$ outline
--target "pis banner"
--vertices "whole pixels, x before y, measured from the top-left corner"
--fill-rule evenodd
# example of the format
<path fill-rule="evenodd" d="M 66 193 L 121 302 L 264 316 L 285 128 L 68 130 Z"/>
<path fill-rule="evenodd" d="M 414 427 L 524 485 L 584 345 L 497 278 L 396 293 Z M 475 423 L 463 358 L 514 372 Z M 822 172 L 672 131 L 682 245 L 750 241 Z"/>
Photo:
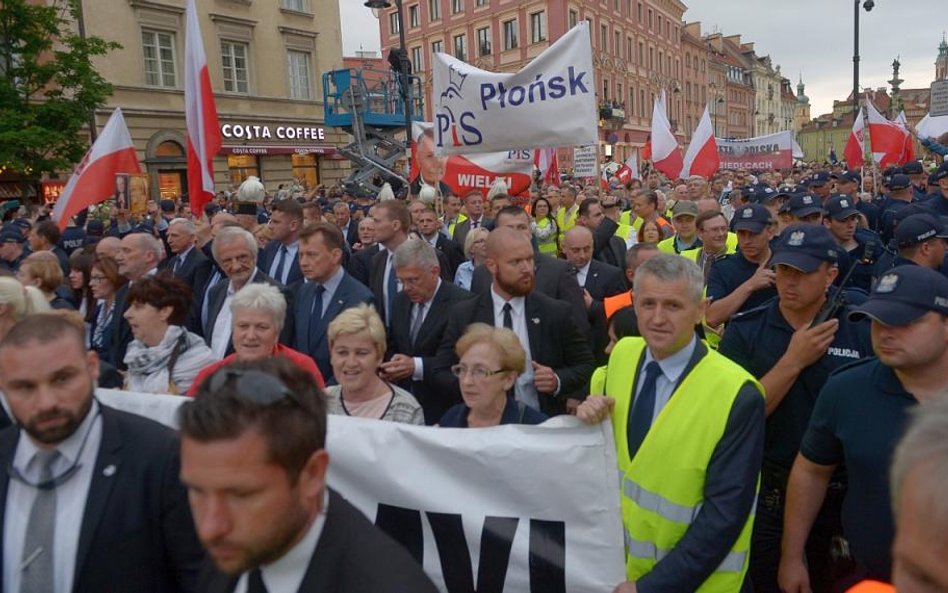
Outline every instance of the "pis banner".
<path fill-rule="evenodd" d="M 592 62 L 592 48 L 588 22 L 581 21 L 520 71 L 516 73 L 497 73 L 481 70 L 444 53 L 434 53 L 432 103 L 434 107 L 434 133 L 435 147 L 439 154 L 468 154 L 545 147 L 567 146 L 596 143 L 598 134 L 597 91 Z"/>
<path fill-rule="evenodd" d="M 527 195 L 531 184 L 534 161 L 534 150 L 510 150 L 494 152 L 445 156 L 437 154 L 434 147 L 434 130 L 432 122 L 413 122 L 412 163 L 410 176 L 412 191 L 417 195 L 422 181 L 430 185 L 437 185 L 443 191 L 447 186 L 454 195 L 463 196 L 472 191 L 479 191 L 485 195 L 497 179 L 502 179 L 508 188 L 508 195 L 515 196 Z"/>
<path fill-rule="evenodd" d="M 740 140 L 715 138 L 720 159 L 720 168 L 727 169 L 754 169 L 765 170 L 789 168 L 793 166 L 794 150 L 794 140 L 791 131 L 784 131 L 769 135 Z"/>
<path fill-rule="evenodd" d="M 625 578 L 624 549 L 616 458 L 610 422 L 590 427 L 569 416 L 556 417 L 539 426 L 508 425 L 485 429 L 454 429 L 417 426 L 331 415 L 328 423 L 327 448 L 331 457 L 329 483 L 377 525 L 405 546 L 443 593 L 470 591 L 513 591 L 525 593 L 598 593 L 610 591 Z M 189 398 L 96 389 L 99 402 L 176 427 L 176 409 Z"/>

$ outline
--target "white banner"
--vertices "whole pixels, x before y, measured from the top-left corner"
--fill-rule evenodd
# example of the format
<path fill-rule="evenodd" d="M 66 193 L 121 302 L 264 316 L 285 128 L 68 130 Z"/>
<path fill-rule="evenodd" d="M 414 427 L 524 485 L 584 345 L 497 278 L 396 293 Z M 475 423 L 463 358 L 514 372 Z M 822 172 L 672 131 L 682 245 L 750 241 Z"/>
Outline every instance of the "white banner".
<path fill-rule="evenodd" d="M 453 429 L 415 426 L 340 416 L 329 416 L 327 448 L 331 457 L 329 483 L 374 522 L 407 547 L 441 591 L 484 590 L 487 582 L 504 584 L 495 590 L 529 593 L 603 593 L 624 580 L 624 556 L 617 470 L 611 425 L 585 426 L 573 417 L 558 417 L 539 426 L 508 425 L 487 429 Z M 187 398 L 99 389 L 97 395 L 103 404 L 133 412 L 175 427 L 175 411 Z"/>
<path fill-rule="evenodd" d="M 764 136 L 745 139 L 729 139 L 715 138 L 720 158 L 720 168 L 725 169 L 781 169 L 793 167 L 795 144 L 792 132 L 784 131 Z"/>
<path fill-rule="evenodd" d="M 596 169 L 597 145 L 587 145 L 574 147 L 573 168 L 573 177 L 598 177 L 599 174 Z"/>
<path fill-rule="evenodd" d="M 434 106 L 435 146 L 438 154 L 469 154 L 473 153 L 597 143 L 598 137 L 597 91 L 592 62 L 592 48 L 588 23 L 581 21 L 520 71 L 516 73 L 497 73 L 484 71 L 444 53 L 434 53 L 432 98 L 430 103 Z"/>

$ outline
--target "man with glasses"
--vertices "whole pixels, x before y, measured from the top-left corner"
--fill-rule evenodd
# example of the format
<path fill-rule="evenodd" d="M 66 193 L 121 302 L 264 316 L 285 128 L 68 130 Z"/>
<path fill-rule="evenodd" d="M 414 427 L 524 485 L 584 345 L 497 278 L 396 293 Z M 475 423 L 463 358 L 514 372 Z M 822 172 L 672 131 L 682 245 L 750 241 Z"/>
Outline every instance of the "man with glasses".
<path fill-rule="evenodd" d="M 0 432 L 0 463 L 9 470 L 0 474 L 0 522 L 3 526 L 2 590 L 17 593 L 49 593 L 119 591 L 157 593 L 202 592 L 196 585 L 198 571 L 205 558 L 193 529 L 185 491 L 178 479 L 179 464 L 178 443 L 173 431 L 147 419 L 101 405 L 93 396 L 100 365 L 96 353 L 85 349 L 83 327 L 55 314 L 29 316 L 14 326 L 0 343 L 0 384 L 18 424 Z"/>
<path fill-rule="evenodd" d="M 407 551 L 371 524 L 356 508 L 325 484 L 329 461 L 325 446 L 327 424 L 325 399 L 307 374 L 288 361 L 278 358 L 220 369 L 203 384 L 196 398 L 182 406 L 179 414 L 182 458 L 181 478 L 188 489 L 197 533 L 215 564 L 205 569 L 199 580 L 199 591 L 221 593 L 273 593 L 297 591 L 433 592 L 437 590 Z"/>

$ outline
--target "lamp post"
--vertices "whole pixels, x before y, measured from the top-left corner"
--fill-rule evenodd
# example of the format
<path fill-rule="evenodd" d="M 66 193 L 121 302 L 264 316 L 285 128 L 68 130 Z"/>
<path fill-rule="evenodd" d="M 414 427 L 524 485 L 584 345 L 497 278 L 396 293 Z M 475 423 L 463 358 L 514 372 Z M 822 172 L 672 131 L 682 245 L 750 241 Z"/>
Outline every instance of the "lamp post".
<path fill-rule="evenodd" d="M 859 114 L 859 64 L 860 60 L 859 51 L 859 7 L 861 1 L 866 12 L 870 12 L 874 7 L 874 0 L 854 0 L 854 44 L 853 67 L 853 108 L 854 120 Z"/>
<path fill-rule="evenodd" d="M 405 145 L 407 166 L 410 171 L 411 165 L 412 111 L 410 86 L 411 86 L 409 69 L 410 65 L 408 58 L 403 15 L 403 5 L 402 0 L 394 0 L 395 3 L 399 33 L 399 68 L 397 72 L 399 76 L 402 96 L 405 113 L 405 128 L 406 138 Z M 387 0 L 366 0 L 363 5 L 375 11 L 380 11 L 391 7 L 393 5 Z"/>

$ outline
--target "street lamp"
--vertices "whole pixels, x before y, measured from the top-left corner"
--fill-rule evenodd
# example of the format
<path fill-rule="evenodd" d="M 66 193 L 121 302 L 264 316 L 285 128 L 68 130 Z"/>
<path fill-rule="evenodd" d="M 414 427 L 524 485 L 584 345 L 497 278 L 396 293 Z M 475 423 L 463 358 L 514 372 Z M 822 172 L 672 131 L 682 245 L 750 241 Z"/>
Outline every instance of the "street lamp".
<path fill-rule="evenodd" d="M 412 114 L 410 85 L 410 63 L 408 59 L 404 25 L 402 0 L 395 0 L 396 13 L 399 32 L 399 67 L 397 71 L 400 81 L 401 91 L 405 112 L 405 124 L 406 142 L 405 146 L 407 163 L 410 171 L 411 162 Z M 366 0 L 363 5 L 373 10 L 373 12 L 380 11 L 391 7 L 391 3 L 387 0 Z M 390 55 L 389 62 L 393 61 Z"/>
<path fill-rule="evenodd" d="M 859 63 L 860 59 L 859 52 L 859 6 L 861 1 L 866 12 L 870 12 L 874 7 L 874 0 L 854 0 L 854 45 L 853 68 L 853 107 L 854 121 L 859 113 Z"/>

